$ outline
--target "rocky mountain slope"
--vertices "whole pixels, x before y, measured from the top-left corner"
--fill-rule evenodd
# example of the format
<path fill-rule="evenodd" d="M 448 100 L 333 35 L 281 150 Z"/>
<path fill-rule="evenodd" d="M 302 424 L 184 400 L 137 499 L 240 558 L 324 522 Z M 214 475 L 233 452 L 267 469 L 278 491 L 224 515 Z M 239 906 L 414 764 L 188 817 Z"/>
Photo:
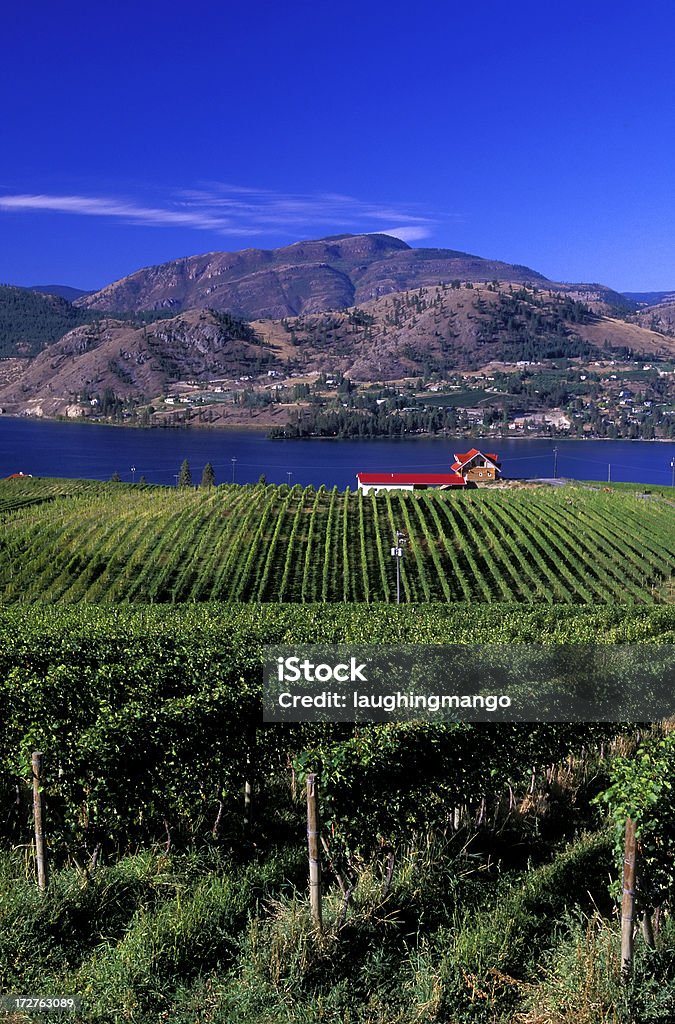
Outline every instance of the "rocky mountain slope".
<path fill-rule="evenodd" d="M 511 285 L 478 285 L 470 282 L 463 285 L 439 285 L 381 297 L 348 310 L 305 315 L 276 321 L 256 321 L 251 325 L 274 348 L 294 362 L 302 371 L 337 369 L 356 380 L 373 381 L 477 369 L 495 360 L 532 362 L 566 357 L 597 358 L 629 355 L 668 358 L 675 356 L 675 341 L 643 327 L 592 311 L 592 306 L 555 290 Z"/>
<path fill-rule="evenodd" d="M 302 242 L 279 249 L 205 254 L 142 270 L 72 304 L 62 298 L 11 287 L 0 288 L 0 357 L 0 408 L 13 414 L 74 415 L 100 408 L 102 399 L 143 404 L 162 396 L 178 381 L 229 380 L 231 393 L 243 387 L 238 381 L 259 379 L 261 388 L 275 388 L 266 378 L 270 370 L 286 379 L 303 374 L 341 372 L 356 381 L 376 382 L 478 369 L 492 362 L 537 362 L 562 358 L 675 358 L 675 306 L 637 307 L 601 284 L 555 284 L 533 270 L 445 249 L 415 249 L 387 235 L 357 235 Z"/>
<path fill-rule="evenodd" d="M 274 250 L 251 249 L 230 253 L 217 252 L 180 259 L 167 264 L 142 269 L 76 302 L 80 307 L 107 312 L 199 308 L 225 309 L 247 319 L 276 318 L 358 306 L 383 295 L 455 281 L 533 283 L 579 293 L 589 301 L 598 301 L 607 306 L 631 306 L 624 297 L 600 285 L 552 285 L 545 277 L 532 269 L 445 249 L 413 249 L 401 240 L 385 235 L 353 235 L 302 242 Z"/>
<path fill-rule="evenodd" d="M 0 406 L 8 412 L 43 415 L 78 415 L 106 392 L 140 404 L 167 393 L 176 381 L 226 379 L 235 391 L 246 386 L 238 381 L 259 378 L 263 387 L 270 369 L 283 378 L 321 372 L 341 372 L 356 381 L 375 382 L 477 369 L 495 360 L 536 362 L 564 357 L 587 359 L 633 356 L 675 358 L 675 340 L 625 320 L 596 313 L 587 304 L 553 289 L 465 282 L 392 293 L 344 310 L 303 314 L 278 320 L 264 319 L 248 323 L 218 311 L 192 310 L 140 326 L 109 318 L 76 327 L 30 362 L 20 376 L 0 389 Z"/>
<path fill-rule="evenodd" d="M 222 376 L 235 377 L 245 372 L 261 372 L 279 365 L 278 357 L 248 325 L 224 314 L 193 310 L 170 319 L 165 319 L 140 327 L 112 319 L 103 320 L 74 329 L 31 361 L 19 377 L 0 389 L 0 404 L 7 412 L 34 415 L 78 415 L 107 391 L 120 398 L 140 402 L 166 392 L 169 382 L 181 379 Z"/>
<path fill-rule="evenodd" d="M 675 296 L 672 296 L 670 301 L 662 301 L 654 305 L 641 308 L 635 315 L 636 322 L 641 326 L 675 337 Z"/>

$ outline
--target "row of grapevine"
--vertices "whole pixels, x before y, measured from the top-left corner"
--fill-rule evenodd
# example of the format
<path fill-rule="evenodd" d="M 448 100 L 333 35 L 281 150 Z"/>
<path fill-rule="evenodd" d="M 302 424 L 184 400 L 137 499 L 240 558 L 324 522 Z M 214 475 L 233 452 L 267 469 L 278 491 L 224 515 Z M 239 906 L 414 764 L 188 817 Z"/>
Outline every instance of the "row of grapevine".
<path fill-rule="evenodd" d="M 442 601 L 582 603 L 609 602 L 648 603 L 662 598 L 653 583 L 675 574 L 675 518 L 665 501 L 644 506 L 631 494 L 599 494 L 562 488 L 549 492 L 496 490 L 461 494 L 393 492 L 369 496 L 299 487 L 226 486 L 202 492 L 101 485 L 100 491 L 66 495 L 3 513 L 0 549 L 0 596 L 6 601 L 58 600 L 62 601 L 172 603 L 217 600 L 280 602 L 389 602 L 395 599 L 395 563 L 389 552 L 398 529 L 407 535 L 401 567 L 401 597 L 407 603 Z"/>
<path fill-rule="evenodd" d="M 0 715 L 5 726 L 0 741 L 0 828 L 13 832 L 17 779 L 26 779 L 32 749 L 42 749 L 52 772 L 47 782 L 53 825 L 64 843 L 133 842 L 158 838 L 165 819 L 195 836 L 211 828 L 219 799 L 235 815 L 252 735 L 257 745 L 256 771 L 281 765 L 304 751 L 304 765 L 322 769 L 329 783 L 330 771 L 353 772 L 354 788 L 346 787 L 341 800 L 360 802 L 366 793 L 358 784 L 362 771 L 371 773 L 370 797 L 390 790 L 393 799 L 378 802 L 391 825 L 397 813 L 393 793 L 414 795 L 413 774 L 439 787 L 459 786 L 465 797 L 478 798 L 496 770 L 504 777 L 559 756 L 590 733 L 577 725 L 476 727 L 411 723 L 403 727 L 376 726 L 345 732 L 344 727 L 260 726 L 262 645 L 266 643 L 347 642 L 455 643 L 460 639 L 488 636 L 496 643 L 544 637 L 550 642 L 674 642 L 675 608 L 585 609 L 517 606 L 439 605 L 393 609 L 353 605 L 315 606 L 205 605 L 167 608 L 109 608 L 89 606 L 17 606 L 0 609 Z M 360 816 L 357 805 L 348 812 L 354 821 Z"/>

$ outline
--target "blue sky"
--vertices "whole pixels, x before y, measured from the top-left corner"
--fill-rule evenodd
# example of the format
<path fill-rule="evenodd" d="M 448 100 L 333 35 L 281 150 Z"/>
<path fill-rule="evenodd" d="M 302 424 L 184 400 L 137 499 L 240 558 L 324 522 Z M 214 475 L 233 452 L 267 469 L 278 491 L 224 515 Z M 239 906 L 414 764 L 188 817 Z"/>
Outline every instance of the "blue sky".
<path fill-rule="evenodd" d="M 415 245 L 443 246 L 528 265 L 555 280 L 601 281 L 621 290 L 675 289 L 675 63 L 672 59 L 675 11 L 669 0 L 648 0 L 641 4 L 600 0 L 465 4 L 452 2 L 278 2 L 165 4 L 149 0 L 100 4 L 35 2 L 3 11 L 2 118 L 0 129 L 0 281 L 20 284 L 61 283 L 93 289 L 144 266 L 199 252 L 270 246 L 341 232 L 391 231 Z"/>

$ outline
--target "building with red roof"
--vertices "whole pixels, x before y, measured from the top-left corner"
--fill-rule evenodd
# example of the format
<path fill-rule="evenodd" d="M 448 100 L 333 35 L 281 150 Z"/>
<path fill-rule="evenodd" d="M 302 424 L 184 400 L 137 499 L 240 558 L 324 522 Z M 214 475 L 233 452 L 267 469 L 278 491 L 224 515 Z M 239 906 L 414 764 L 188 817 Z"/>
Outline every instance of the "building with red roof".
<path fill-rule="evenodd" d="M 501 475 L 501 464 L 496 453 L 484 453 L 473 447 L 467 453 L 455 453 L 455 460 L 451 468 L 463 477 L 466 482 L 485 482 L 498 479 Z"/>
<path fill-rule="evenodd" d="M 428 489 L 450 490 L 475 485 L 480 482 L 487 482 L 499 479 L 501 472 L 501 464 L 496 453 L 484 453 L 473 447 L 467 453 L 456 453 L 451 473 L 357 473 L 358 489 L 367 495 L 370 491 L 391 490 L 403 490 L 414 491 Z"/>
<path fill-rule="evenodd" d="M 467 485 L 464 477 L 457 473 L 434 474 L 426 473 L 357 473 L 358 489 L 366 494 L 372 490 L 376 491 L 385 490 L 422 490 L 431 488 L 443 490 L 455 488 L 463 488 Z"/>

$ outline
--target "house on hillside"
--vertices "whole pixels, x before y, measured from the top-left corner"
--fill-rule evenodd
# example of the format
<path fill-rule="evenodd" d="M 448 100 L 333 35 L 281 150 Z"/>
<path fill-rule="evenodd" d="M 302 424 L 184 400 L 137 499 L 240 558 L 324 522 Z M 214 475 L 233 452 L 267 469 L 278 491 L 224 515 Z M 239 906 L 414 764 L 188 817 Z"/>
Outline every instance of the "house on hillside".
<path fill-rule="evenodd" d="M 422 473 L 357 473 L 358 490 L 366 494 L 372 491 L 384 491 L 397 490 L 416 491 L 430 489 L 446 490 L 466 487 L 466 481 L 463 476 L 457 473 L 434 474 Z"/>
<path fill-rule="evenodd" d="M 501 464 L 496 453 L 484 453 L 473 447 L 467 453 L 455 453 L 455 461 L 451 467 L 454 472 L 462 476 L 466 484 L 470 482 L 474 483 L 491 481 L 499 479 L 501 475 Z"/>

